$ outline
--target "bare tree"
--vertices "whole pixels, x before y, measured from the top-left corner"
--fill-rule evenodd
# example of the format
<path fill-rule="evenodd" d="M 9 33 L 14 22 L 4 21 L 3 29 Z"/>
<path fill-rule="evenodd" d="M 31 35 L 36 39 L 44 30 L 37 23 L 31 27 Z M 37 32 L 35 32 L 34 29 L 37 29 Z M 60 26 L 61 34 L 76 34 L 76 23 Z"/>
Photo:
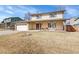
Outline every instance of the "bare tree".
<path fill-rule="evenodd" d="M 30 20 L 31 18 L 31 13 L 29 12 L 25 14 L 24 20 Z"/>

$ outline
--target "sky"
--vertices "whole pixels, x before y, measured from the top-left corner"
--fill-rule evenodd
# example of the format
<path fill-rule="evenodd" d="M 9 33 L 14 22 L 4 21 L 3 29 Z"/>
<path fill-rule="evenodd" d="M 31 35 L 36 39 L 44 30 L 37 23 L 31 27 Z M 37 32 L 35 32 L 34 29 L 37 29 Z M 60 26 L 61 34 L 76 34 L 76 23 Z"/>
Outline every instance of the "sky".
<path fill-rule="evenodd" d="M 4 19 L 10 17 L 19 17 L 23 19 L 24 19 L 26 13 L 27 14 L 29 12 L 33 14 L 34 13 L 39 13 L 52 12 L 52 11 L 63 10 L 61 9 L 65 10 L 64 18 L 78 17 L 79 17 L 79 5 L 0 5 L 0 22 Z"/>

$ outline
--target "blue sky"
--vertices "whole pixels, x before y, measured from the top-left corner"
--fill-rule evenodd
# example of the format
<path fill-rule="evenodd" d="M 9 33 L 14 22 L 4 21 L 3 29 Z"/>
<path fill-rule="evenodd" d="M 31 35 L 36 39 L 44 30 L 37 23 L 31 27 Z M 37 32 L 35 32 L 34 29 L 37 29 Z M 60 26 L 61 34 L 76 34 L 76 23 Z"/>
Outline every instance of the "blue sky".
<path fill-rule="evenodd" d="M 1 22 L 4 18 L 9 17 L 19 17 L 24 18 L 26 13 L 30 12 L 31 13 L 38 13 L 36 12 L 40 13 L 49 12 L 58 10 L 62 9 L 66 10 L 65 13 L 64 17 L 67 18 L 75 17 L 79 17 L 79 6 L 77 5 L 70 5 L 72 6 L 66 5 L 0 5 L 0 20 Z"/>

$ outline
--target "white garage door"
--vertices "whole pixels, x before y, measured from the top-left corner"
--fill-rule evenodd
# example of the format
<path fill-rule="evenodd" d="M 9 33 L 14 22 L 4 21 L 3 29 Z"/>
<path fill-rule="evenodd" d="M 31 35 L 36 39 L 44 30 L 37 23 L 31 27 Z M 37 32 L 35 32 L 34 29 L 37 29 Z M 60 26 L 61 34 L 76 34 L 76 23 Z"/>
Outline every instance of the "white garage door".
<path fill-rule="evenodd" d="M 17 31 L 28 31 L 28 25 L 17 25 Z"/>

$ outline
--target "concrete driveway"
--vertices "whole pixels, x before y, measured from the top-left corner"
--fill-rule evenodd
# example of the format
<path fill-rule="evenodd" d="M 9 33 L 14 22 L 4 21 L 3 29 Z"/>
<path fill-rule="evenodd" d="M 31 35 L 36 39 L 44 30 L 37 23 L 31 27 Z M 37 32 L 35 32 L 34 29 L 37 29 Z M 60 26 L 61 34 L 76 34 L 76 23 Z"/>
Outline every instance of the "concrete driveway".
<path fill-rule="evenodd" d="M 3 30 L 5 31 L 0 31 L 0 36 L 3 35 L 9 35 L 15 33 L 17 33 L 17 31 L 7 30 Z"/>

